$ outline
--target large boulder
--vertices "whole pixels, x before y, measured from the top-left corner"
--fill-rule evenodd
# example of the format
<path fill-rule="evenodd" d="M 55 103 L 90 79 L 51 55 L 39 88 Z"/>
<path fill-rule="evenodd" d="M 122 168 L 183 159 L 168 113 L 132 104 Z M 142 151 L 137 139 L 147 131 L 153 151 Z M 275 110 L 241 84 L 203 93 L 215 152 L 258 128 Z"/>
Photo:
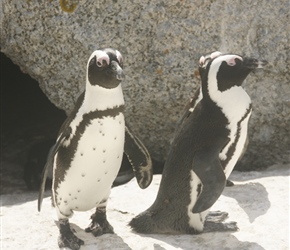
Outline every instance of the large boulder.
<path fill-rule="evenodd" d="M 101 47 L 111 47 L 119 49 L 125 58 L 125 67 L 126 79 L 123 83 L 126 103 L 126 118 L 133 130 L 143 141 L 156 160 L 163 161 L 166 157 L 176 124 L 181 115 L 185 105 L 199 84 L 199 80 L 195 74 L 200 56 L 206 52 L 217 50 L 255 56 L 269 61 L 268 67 L 249 76 L 244 86 L 252 99 L 254 108 L 249 128 L 249 146 L 239 168 L 244 169 L 258 168 L 270 165 L 274 162 L 289 162 L 290 148 L 290 91 L 289 6 L 289 1 L 251 1 L 243 2 L 235 0 L 230 2 L 224 0 L 208 1 L 186 1 L 182 0 L 162 1 L 138 0 L 134 1 L 124 0 L 96 1 L 72 0 L 34 1 L 2 0 L 1 19 L 1 51 L 19 65 L 22 70 L 37 80 L 41 89 L 54 104 L 68 113 L 73 107 L 78 96 L 84 87 L 86 62 L 92 51 Z"/>

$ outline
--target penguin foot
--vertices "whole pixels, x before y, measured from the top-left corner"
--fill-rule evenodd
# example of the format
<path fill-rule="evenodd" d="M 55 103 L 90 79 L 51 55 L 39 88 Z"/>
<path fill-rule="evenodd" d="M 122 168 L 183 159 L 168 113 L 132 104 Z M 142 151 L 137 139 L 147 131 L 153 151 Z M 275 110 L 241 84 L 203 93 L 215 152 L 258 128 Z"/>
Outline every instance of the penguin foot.
<path fill-rule="evenodd" d="M 206 221 L 204 225 L 204 230 L 202 231 L 206 233 L 209 232 L 225 232 L 229 231 L 234 232 L 239 230 L 239 229 L 236 222 L 221 223 L 221 222 Z"/>
<path fill-rule="evenodd" d="M 114 232 L 113 227 L 107 222 L 105 222 L 101 224 L 97 222 L 93 221 L 92 221 L 89 226 L 85 229 L 85 232 L 89 233 L 89 232 L 93 234 L 95 237 L 100 236 L 104 234 L 110 233 L 113 234 Z"/>
<path fill-rule="evenodd" d="M 206 218 L 206 221 L 217 222 L 222 222 L 228 217 L 228 213 L 226 212 L 216 211 L 213 211 L 209 212 L 209 213 Z"/>
<path fill-rule="evenodd" d="M 65 247 L 69 248 L 73 250 L 79 250 L 82 244 L 83 245 L 84 245 L 84 241 L 75 236 L 71 230 L 70 227 L 69 223 L 67 219 L 63 220 L 59 220 L 60 224 L 60 235 L 58 239 L 58 242 L 59 248 L 65 248 Z"/>
<path fill-rule="evenodd" d="M 91 216 L 91 220 L 92 220 L 89 226 L 85 230 L 85 232 L 91 233 L 96 237 L 105 234 L 109 233 L 113 234 L 114 233 L 114 229 L 113 228 L 107 220 L 106 216 L 106 212 L 105 208 L 101 207 L 103 208 L 97 208 L 95 213 Z"/>
<path fill-rule="evenodd" d="M 149 211 L 151 210 L 146 210 L 132 219 L 129 223 L 129 225 L 134 231 L 138 233 L 148 234 L 159 233 L 157 234 L 164 233 L 168 233 L 168 229 L 167 231 L 165 227 L 164 230 L 161 225 L 157 221 L 152 218 L 152 216 L 157 215 L 159 214 L 157 213 Z"/>

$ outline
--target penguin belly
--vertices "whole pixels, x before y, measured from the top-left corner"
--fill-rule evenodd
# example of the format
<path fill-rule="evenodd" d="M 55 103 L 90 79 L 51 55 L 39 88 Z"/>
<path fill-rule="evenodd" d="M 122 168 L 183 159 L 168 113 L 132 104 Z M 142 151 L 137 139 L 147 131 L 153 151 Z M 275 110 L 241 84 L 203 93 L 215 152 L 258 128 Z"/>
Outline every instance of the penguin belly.
<path fill-rule="evenodd" d="M 106 117 L 102 119 L 96 119 L 91 121 L 79 139 L 71 164 L 65 175 L 64 179 L 56 188 L 54 197 L 56 205 L 59 211 L 59 215 L 70 216 L 73 210 L 78 211 L 86 211 L 98 206 L 98 204 L 105 201 L 109 196 L 112 184 L 117 175 L 120 168 L 124 149 L 125 125 L 123 113 L 115 117 Z"/>

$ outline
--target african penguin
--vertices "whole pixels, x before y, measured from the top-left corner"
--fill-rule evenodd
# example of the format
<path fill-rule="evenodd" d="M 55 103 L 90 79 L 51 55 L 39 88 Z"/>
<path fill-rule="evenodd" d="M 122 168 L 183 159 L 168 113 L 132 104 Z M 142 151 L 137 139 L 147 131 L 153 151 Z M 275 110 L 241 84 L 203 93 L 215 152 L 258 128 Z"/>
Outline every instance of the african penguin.
<path fill-rule="evenodd" d="M 107 233 L 114 233 L 113 228 L 106 219 L 106 206 L 112 184 L 119 171 L 124 150 L 132 166 L 140 187 L 145 188 L 149 185 L 152 179 L 151 159 L 144 145 L 132 133 L 125 125 L 124 114 L 124 100 L 120 82 L 124 78 L 122 54 L 117 50 L 106 48 L 108 49 L 97 50 L 92 53 L 87 63 L 86 82 L 86 88 L 79 98 L 74 109 L 61 128 L 57 140 L 45 166 L 43 174 L 43 178 L 38 201 L 38 210 L 40 211 L 48 168 L 53 167 L 53 181 L 52 188 L 53 202 L 58 215 L 60 235 L 58 241 L 59 247 L 67 247 L 78 250 L 84 241 L 76 237 L 70 229 L 69 218 L 73 215 L 73 211 L 86 211 L 96 207 L 96 211 L 91 217 L 91 223 L 85 231 L 97 236 Z"/>
<path fill-rule="evenodd" d="M 202 92 L 200 87 L 199 87 L 194 94 L 194 95 L 186 106 L 185 111 L 179 122 L 177 124 L 177 129 L 183 126 L 181 126 L 181 125 L 185 119 L 191 113 L 192 113 L 197 104 L 202 98 Z M 199 62 L 199 67 L 198 72 L 199 70 L 199 76 L 202 77 L 205 71 L 207 63 L 211 60 L 218 56 L 222 54 L 220 51 L 216 51 L 208 54 L 204 56 L 201 56 Z M 244 149 L 241 153 L 239 160 L 242 158 L 246 150 L 248 143 L 248 137 L 245 143 Z M 228 179 L 227 178 L 226 186 L 233 186 L 234 184 L 233 182 Z M 234 167 L 235 166 L 230 167 L 233 169 Z M 222 164 L 224 163 L 226 162 L 222 162 Z M 223 167 L 225 168 L 224 164 Z"/>
<path fill-rule="evenodd" d="M 209 210 L 222 193 L 226 183 L 226 179 L 240 156 L 245 144 L 247 136 L 248 121 L 252 110 L 250 98 L 241 85 L 252 70 L 266 65 L 266 61 L 262 61 L 233 54 L 226 54 L 216 53 L 205 62 L 204 58 L 200 58 L 203 65 L 201 77 L 201 94 L 197 103 L 193 103 L 192 110 L 187 110 L 177 129 L 166 160 L 158 193 L 155 202 L 148 209 L 131 220 L 129 224 L 134 230 L 140 233 L 196 234 L 205 231 L 218 231 L 237 230 L 236 223 L 221 223 L 227 217 L 227 213 L 219 212 L 209 214 Z"/>

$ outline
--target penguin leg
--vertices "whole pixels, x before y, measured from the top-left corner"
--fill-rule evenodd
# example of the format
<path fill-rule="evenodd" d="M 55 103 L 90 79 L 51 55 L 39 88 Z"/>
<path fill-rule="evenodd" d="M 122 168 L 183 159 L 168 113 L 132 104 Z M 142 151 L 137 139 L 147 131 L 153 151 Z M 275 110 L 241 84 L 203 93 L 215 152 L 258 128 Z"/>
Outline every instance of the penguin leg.
<path fill-rule="evenodd" d="M 113 228 L 107 220 L 106 211 L 106 204 L 105 202 L 105 206 L 104 203 L 102 204 L 96 208 L 96 212 L 91 216 L 91 220 L 92 220 L 89 226 L 85 230 L 85 232 L 90 232 L 96 237 L 105 234 L 109 233 L 113 234 L 114 232 Z"/>
<path fill-rule="evenodd" d="M 204 228 L 203 232 L 207 233 L 208 232 L 224 232 L 229 231 L 234 232 L 239 230 L 239 229 L 236 222 L 231 222 L 225 223 L 210 221 L 205 221 Z"/>
<path fill-rule="evenodd" d="M 69 220 L 67 219 L 59 219 L 59 225 L 60 235 L 58 239 L 58 244 L 60 249 L 61 248 L 67 247 L 73 250 L 76 250 L 80 249 L 81 245 L 84 245 L 84 241 L 75 236 L 72 231 L 69 224 Z"/>

